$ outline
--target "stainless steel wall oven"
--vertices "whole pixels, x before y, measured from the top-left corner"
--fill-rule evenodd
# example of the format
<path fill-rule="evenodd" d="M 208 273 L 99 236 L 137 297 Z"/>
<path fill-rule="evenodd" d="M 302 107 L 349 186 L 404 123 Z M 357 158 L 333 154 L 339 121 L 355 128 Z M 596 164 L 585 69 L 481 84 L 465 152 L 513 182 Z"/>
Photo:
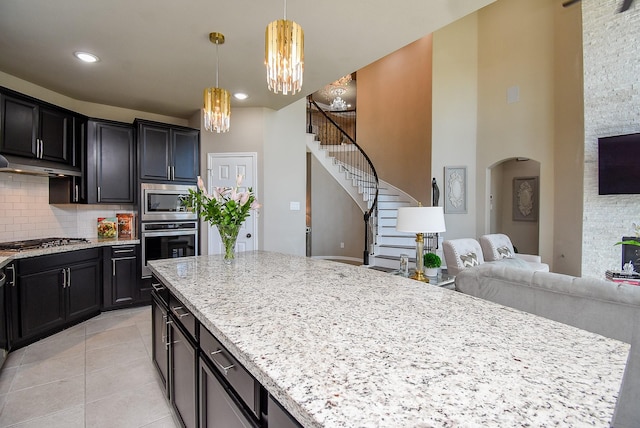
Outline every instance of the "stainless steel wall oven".
<path fill-rule="evenodd" d="M 151 277 L 151 272 L 147 265 L 148 261 L 161 259 L 174 258 L 198 255 L 198 221 L 152 222 L 142 222 L 141 229 L 142 278 Z"/>

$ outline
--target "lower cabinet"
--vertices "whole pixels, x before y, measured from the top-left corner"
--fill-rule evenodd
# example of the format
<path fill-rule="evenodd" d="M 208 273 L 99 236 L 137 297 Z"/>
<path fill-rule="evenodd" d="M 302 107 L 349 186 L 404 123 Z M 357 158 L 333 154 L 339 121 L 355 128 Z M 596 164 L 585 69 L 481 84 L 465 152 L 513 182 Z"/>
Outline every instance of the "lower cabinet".
<path fill-rule="evenodd" d="M 218 428 L 297 428 L 302 426 L 286 412 L 249 373 L 194 316 L 160 281 L 152 277 L 152 358 L 165 389 L 165 393 L 183 427 Z"/>
<path fill-rule="evenodd" d="M 44 336 L 73 322 L 99 314 L 101 303 L 101 278 L 100 251 L 96 248 L 65 253 L 22 259 L 17 264 L 17 273 L 13 303 L 18 310 L 12 311 L 12 336 L 15 345 L 19 346 Z"/>
<path fill-rule="evenodd" d="M 103 307 L 107 309 L 130 306 L 139 302 L 138 257 L 138 252 L 139 245 L 120 245 L 116 246 L 104 248 L 103 261 Z"/>
<path fill-rule="evenodd" d="M 259 426 L 253 420 L 247 417 L 241 406 L 233 398 L 234 396 L 232 391 L 222 383 L 215 369 L 212 369 L 209 362 L 203 358 L 200 358 L 199 367 L 200 386 L 199 391 L 200 417 L 200 426 L 210 428 L 251 428 Z"/>
<path fill-rule="evenodd" d="M 182 329 L 179 324 L 173 320 L 169 325 L 170 383 L 170 398 L 176 413 L 183 425 L 188 428 L 197 427 L 197 372 L 198 350 L 196 346 Z"/>

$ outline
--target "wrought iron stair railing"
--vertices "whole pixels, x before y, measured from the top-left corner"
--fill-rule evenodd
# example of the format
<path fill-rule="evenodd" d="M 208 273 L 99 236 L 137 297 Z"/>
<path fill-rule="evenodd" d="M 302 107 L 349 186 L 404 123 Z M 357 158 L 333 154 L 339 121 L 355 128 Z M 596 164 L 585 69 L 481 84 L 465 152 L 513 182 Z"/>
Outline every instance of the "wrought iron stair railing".
<path fill-rule="evenodd" d="M 376 212 L 378 203 L 379 185 L 379 179 L 373 164 L 368 156 L 355 140 L 356 129 L 355 118 L 355 110 L 337 111 L 325 111 L 310 97 L 308 97 L 307 121 L 308 125 L 308 132 L 316 135 L 316 139 L 320 141 L 321 147 L 326 149 L 343 171 L 349 174 L 354 183 L 360 190 L 367 202 L 367 207 L 364 211 L 365 236 L 364 241 L 363 264 L 368 265 L 371 245 L 374 241 L 377 231 L 377 217 Z"/>

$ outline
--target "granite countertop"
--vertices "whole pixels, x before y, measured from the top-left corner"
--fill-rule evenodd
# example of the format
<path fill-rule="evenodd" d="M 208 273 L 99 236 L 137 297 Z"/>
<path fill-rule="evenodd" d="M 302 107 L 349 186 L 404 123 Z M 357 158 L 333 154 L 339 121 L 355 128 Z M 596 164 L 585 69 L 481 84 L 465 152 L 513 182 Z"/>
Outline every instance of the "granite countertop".
<path fill-rule="evenodd" d="M 301 424 L 307 427 L 524 426 L 608 426 L 611 421 L 630 345 L 456 292 L 361 267 L 322 260 L 259 251 L 238 254 L 235 263 L 226 266 L 219 255 L 150 261 L 151 270 Z"/>
<path fill-rule="evenodd" d="M 4 267 L 12 261 L 18 259 L 33 257 L 37 256 L 53 254 L 105 246 L 128 245 L 137 244 L 141 243 L 139 239 L 89 239 L 89 242 L 85 243 L 70 244 L 54 247 L 39 249 L 32 249 L 21 251 L 0 251 L 0 268 Z"/>

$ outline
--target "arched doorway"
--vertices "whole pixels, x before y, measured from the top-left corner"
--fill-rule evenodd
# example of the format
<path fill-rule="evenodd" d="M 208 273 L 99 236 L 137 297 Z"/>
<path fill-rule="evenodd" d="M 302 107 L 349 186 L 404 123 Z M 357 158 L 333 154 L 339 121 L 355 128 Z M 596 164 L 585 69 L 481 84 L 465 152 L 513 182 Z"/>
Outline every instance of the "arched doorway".
<path fill-rule="evenodd" d="M 540 162 L 526 158 L 509 158 L 501 161 L 490 167 L 489 225 L 490 233 L 503 233 L 509 236 L 514 246 L 518 252 L 528 254 L 539 254 L 539 218 L 540 208 L 539 204 L 541 200 L 539 193 Z"/>

